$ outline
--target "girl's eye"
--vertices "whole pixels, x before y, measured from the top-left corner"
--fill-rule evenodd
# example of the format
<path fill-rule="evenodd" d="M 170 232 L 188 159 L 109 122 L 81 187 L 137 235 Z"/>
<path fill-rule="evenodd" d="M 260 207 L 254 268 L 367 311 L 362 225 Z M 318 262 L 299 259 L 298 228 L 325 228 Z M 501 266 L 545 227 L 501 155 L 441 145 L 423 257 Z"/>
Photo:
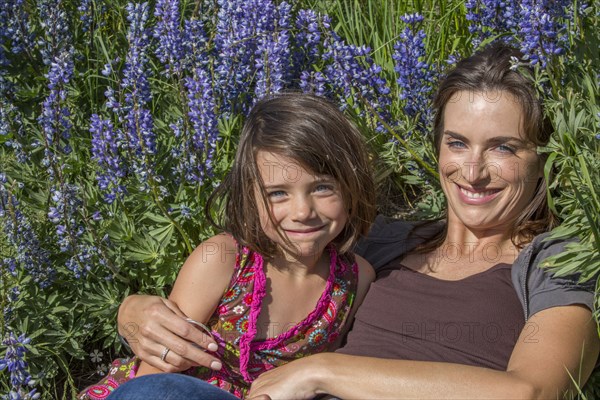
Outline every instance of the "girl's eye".
<path fill-rule="evenodd" d="M 316 192 L 330 192 L 335 190 L 334 185 L 330 184 L 320 184 L 316 186 L 314 190 Z"/>
<path fill-rule="evenodd" d="M 276 190 L 274 191 L 268 192 L 267 194 L 270 199 L 275 199 L 282 198 L 286 194 L 284 191 L 280 190 Z"/>

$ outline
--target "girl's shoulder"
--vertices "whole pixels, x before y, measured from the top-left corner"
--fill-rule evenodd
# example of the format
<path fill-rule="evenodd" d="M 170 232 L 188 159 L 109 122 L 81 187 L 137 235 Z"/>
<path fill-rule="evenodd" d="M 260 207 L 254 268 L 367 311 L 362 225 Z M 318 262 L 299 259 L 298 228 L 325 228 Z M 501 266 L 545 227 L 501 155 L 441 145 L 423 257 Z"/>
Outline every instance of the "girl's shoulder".
<path fill-rule="evenodd" d="M 196 268 L 202 267 L 209 270 L 215 269 L 224 271 L 231 271 L 235 268 L 237 249 L 238 245 L 233 236 L 223 233 L 212 236 L 205 240 L 197 246 L 187 259 L 185 265 L 190 264 Z"/>
<path fill-rule="evenodd" d="M 206 259 L 217 258 L 220 260 L 225 261 L 229 259 L 233 260 L 239 249 L 238 243 L 233 236 L 227 233 L 219 233 L 205 240 L 198 246 L 194 252 L 197 250 L 203 254 Z"/>

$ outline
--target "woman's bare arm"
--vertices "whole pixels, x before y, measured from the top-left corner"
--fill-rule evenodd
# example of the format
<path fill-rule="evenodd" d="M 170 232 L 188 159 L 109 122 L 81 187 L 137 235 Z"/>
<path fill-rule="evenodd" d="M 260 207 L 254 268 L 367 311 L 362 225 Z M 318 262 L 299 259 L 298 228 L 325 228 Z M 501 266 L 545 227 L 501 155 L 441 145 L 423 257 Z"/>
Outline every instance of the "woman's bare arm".
<path fill-rule="evenodd" d="M 230 279 L 235 263 L 235 244 L 229 236 L 217 235 L 201 244 L 190 256 L 180 271 L 169 300 L 154 296 L 130 296 L 121 305 L 118 318 L 120 334 L 127 339 L 135 354 L 152 368 L 142 365 L 142 372 L 176 372 L 184 370 L 193 365 L 200 365 L 219 369 L 220 361 L 203 350 L 216 351 L 216 344 L 213 339 L 185 320 L 186 316 L 200 322 L 205 322 L 210 317 Z M 165 362 L 159 357 L 166 346 L 170 349 Z"/>
<path fill-rule="evenodd" d="M 582 306 L 566 306 L 544 310 L 533 316 L 521 334 L 513 352 L 506 371 L 497 371 L 489 369 L 448 363 L 395 360 L 389 360 L 332 353 L 307 357 L 261 375 L 252 385 L 250 397 L 266 394 L 275 399 L 310 399 L 317 395 L 327 393 L 344 399 L 363 398 L 392 399 L 412 398 L 427 399 L 544 399 L 561 398 L 574 388 L 573 380 L 580 385 L 584 384 L 590 375 L 598 356 L 599 344 L 597 328 L 590 311 Z"/>

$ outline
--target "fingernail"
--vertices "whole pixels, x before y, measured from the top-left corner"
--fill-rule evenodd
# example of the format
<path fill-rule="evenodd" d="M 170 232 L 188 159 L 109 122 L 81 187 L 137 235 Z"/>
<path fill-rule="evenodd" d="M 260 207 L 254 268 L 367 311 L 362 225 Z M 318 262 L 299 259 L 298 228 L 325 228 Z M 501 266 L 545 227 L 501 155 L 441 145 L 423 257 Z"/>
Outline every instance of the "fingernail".
<path fill-rule="evenodd" d="M 222 366 L 221 362 L 217 361 L 212 361 L 210 365 L 211 369 L 215 370 L 219 370 L 223 367 Z"/>
<path fill-rule="evenodd" d="M 213 352 L 218 350 L 218 347 L 216 343 L 210 343 L 207 347 L 207 348 L 209 351 L 213 351 Z"/>

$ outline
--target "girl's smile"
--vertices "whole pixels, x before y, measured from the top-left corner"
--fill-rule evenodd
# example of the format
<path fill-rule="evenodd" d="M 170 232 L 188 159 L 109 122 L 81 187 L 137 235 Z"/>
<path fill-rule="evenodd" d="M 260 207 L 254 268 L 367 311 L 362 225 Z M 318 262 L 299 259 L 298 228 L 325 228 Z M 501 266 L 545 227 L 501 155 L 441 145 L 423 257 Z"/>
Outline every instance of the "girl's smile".
<path fill-rule="evenodd" d="M 291 229 L 283 228 L 281 229 L 289 235 L 295 235 L 302 236 L 306 235 L 307 236 L 311 234 L 319 231 L 325 227 L 324 224 L 323 226 L 319 226 L 314 228 L 298 229 Z"/>

